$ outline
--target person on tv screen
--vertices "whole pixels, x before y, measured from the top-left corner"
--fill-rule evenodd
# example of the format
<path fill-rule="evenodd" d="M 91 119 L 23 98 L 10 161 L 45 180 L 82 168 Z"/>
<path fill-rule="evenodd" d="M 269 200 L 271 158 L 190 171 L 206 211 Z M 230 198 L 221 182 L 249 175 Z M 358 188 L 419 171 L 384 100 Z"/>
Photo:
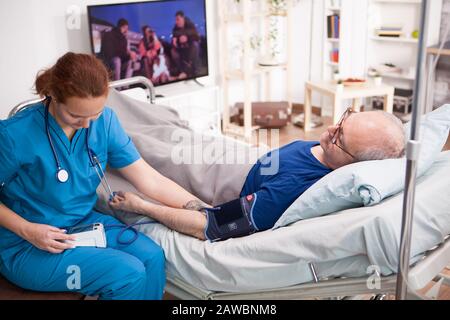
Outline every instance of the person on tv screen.
<path fill-rule="evenodd" d="M 129 26 L 128 21 L 122 18 L 118 20 L 117 26 L 110 31 L 105 33 L 102 38 L 101 50 L 100 54 L 105 63 L 113 72 L 113 80 L 121 80 L 124 73 L 124 78 L 128 78 L 132 77 L 133 73 L 132 63 L 136 60 L 136 53 L 130 49 L 127 37 Z"/>
<path fill-rule="evenodd" d="M 155 58 L 153 66 L 153 72 L 152 83 L 157 85 L 166 83 L 174 80 L 174 78 L 170 76 L 170 72 L 167 65 L 166 58 L 164 54 L 160 54 Z"/>
<path fill-rule="evenodd" d="M 160 53 L 161 49 L 161 44 L 156 35 L 153 29 L 146 25 L 147 26 L 142 27 L 143 38 L 139 44 L 139 53 L 141 57 L 145 75 L 148 79 L 152 79 L 154 71 L 154 65 Z"/>
<path fill-rule="evenodd" d="M 185 15 L 183 11 L 177 11 L 175 18 L 175 25 L 172 32 L 172 47 L 171 54 L 172 60 L 179 72 L 179 78 L 188 77 L 194 77 L 197 73 L 199 54 L 199 48 L 200 36 L 194 23 L 187 17 Z"/>

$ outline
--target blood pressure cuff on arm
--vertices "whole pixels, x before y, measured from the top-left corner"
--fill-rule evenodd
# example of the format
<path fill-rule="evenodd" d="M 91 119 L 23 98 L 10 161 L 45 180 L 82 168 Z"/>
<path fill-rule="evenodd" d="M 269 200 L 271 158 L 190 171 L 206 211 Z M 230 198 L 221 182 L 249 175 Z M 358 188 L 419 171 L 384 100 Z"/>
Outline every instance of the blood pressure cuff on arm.
<path fill-rule="evenodd" d="M 252 194 L 229 202 L 214 208 L 205 208 L 204 210 L 207 215 L 207 225 L 205 229 L 205 238 L 212 242 L 225 240 L 232 238 L 240 237 L 249 235 L 257 231 L 257 229 L 252 221 L 251 214 L 254 206 L 257 200 L 256 194 Z"/>

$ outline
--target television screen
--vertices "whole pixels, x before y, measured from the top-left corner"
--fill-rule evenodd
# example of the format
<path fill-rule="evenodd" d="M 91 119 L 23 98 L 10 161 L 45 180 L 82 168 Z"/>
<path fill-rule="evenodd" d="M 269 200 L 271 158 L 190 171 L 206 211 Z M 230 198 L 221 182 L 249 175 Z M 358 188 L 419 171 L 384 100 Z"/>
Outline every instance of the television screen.
<path fill-rule="evenodd" d="M 155 86 L 179 81 L 192 79 L 208 75 L 207 34 L 205 0 L 167 0 L 163 1 L 152 1 L 105 5 L 88 6 L 88 12 L 92 50 L 95 55 L 102 60 L 111 72 L 111 80 L 117 80 L 137 76 L 144 76 L 150 79 Z"/>

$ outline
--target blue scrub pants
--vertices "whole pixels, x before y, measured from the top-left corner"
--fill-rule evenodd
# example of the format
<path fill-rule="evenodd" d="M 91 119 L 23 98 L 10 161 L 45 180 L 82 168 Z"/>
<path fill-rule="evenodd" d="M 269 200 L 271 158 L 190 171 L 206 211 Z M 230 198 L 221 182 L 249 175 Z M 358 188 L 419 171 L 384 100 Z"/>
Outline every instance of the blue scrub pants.
<path fill-rule="evenodd" d="M 60 254 L 54 254 L 38 249 L 26 241 L 18 245 L 18 251 L 9 259 L 0 264 L 0 272 L 13 283 L 25 289 L 43 292 L 76 292 L 91 296 L 98 296 L 103 300 L 152 300 L 161 299 L 165 285 L 165 260 L 163 250 L 148 237 L 140 233 L 138 239 L 130 245 L 121 245 L 117 243 L 117 235 L 121 229 L 107 229 L 107 248 L 99 248 L 83 247 L 67 250 Z M 108 225 L 122 224 L 114 218 L 95 212 L 93 212 L 77 225 L 86 225 L 98 222 Z M 75 271 L 79 271 L 81 288 L 72 288 L 78 284 L 73 277 L 77 275 Z M 130 239 L 133 235 L 128 230 L 122 240 Z"/>

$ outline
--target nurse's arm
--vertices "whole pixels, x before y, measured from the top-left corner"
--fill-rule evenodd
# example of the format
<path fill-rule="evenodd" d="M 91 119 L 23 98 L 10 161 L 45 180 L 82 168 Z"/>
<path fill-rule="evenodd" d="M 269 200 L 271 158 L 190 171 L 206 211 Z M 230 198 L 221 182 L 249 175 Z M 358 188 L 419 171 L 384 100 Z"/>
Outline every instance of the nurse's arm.
<path fill-rule="evenodd" d="M 65 234 L 65 230 L 60 229 L 52 226 L 40 224 L 32 223 L 24 219 L 20 216 L 1 203 L 0 204 L 0 226 L 5 228 L 16 234 L 20 237 L 26 240 L 38 248 L 55 254 L 62 253 L 64 250 L 74 248 L 71 244 L 61 242 L 67 240 L 75 240 L 73 236 Z"/>
<path fill-rule="evenodd" d="M 4 205 L 0 203 L 0 226 L 1 226 L 13 232 L 23 238 L 25 233 L 26 227 L 29 222 L 18 215 L 14 212 L 12 211 Z"/>
<path fill-rule="evenodd" d="M 163 176 L 149 165 L 143 158 L 126 167 L 118 170 L 126 180 L 128 180 L 138 191 L 151 198 L 167 206 L 175 208 L 182 208 L 196 210 L 197 207 L 206 206 L 203 202 L 180 186 L 171 180 Z"/>

